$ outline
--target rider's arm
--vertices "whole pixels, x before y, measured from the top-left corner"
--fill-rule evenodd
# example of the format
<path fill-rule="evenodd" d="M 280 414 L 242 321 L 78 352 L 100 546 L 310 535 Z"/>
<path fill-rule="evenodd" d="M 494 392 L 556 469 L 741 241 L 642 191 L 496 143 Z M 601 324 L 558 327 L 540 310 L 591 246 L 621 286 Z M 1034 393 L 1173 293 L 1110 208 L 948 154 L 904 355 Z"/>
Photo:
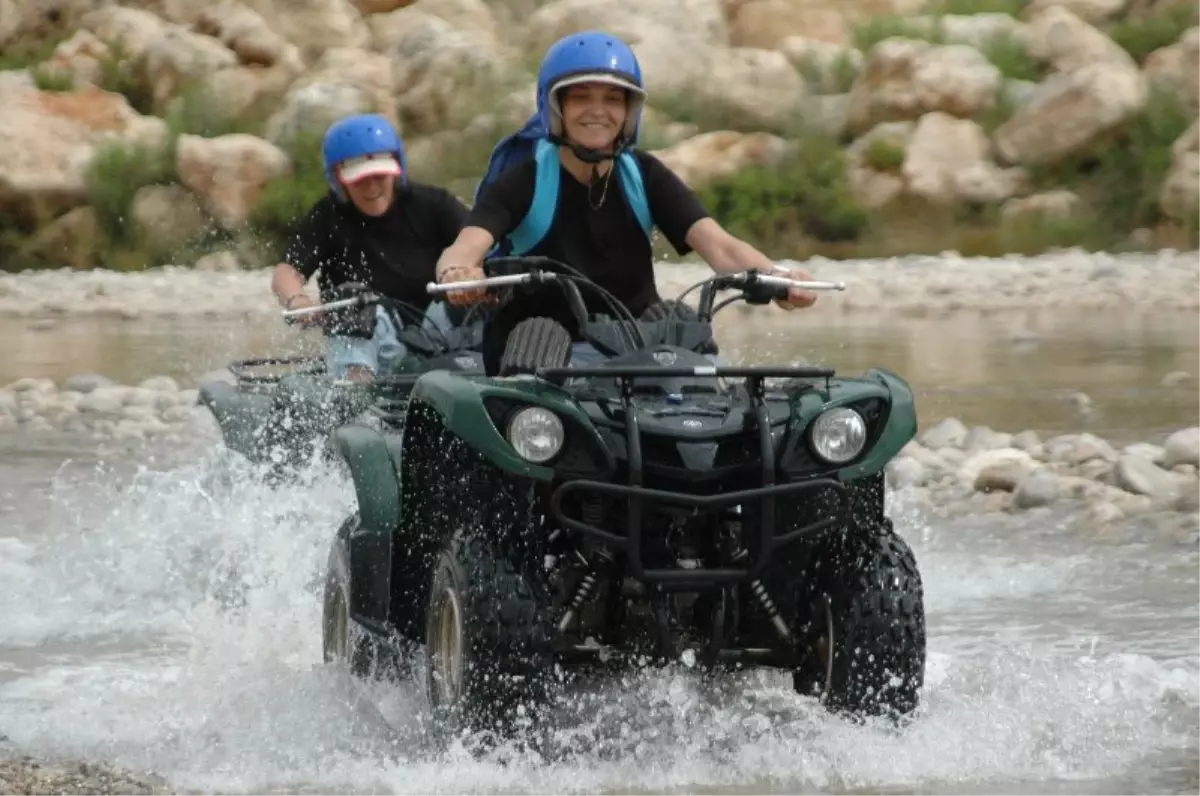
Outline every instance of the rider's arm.
<path fill-rule="evenodd" d="M 437 278 L 440 283 L 444 273 L 453 268 L 464 270 L 481 269 L 484 257 L 496 242 L 512 231 L 528 211 L 533 199 L 535 167 L 532 161 L 514 167 L 502 173 L 495 181 L 484 188 L 474 205 L 464 226 L 454 242 L 442 253 L 437 266 Z"/>
<path fill-rule="evenodd" d="M 287 309 L 296 309 L 297 299 L 302 296 L 307 297 L 304 293 L 305 277 L 293 266 L 286 262 L 281 262 L 275 266 L 272 277 L 271 288 L 281 306 Z"/>
<path fill-rule="evenodd" d="M 303 306 L 312 306 L 315 302 L 304 293 L 305 283 L 319 267 L 324 257 L 332 230 L 328 199 L 323 199 L 312 208 L 302 221 L 284 253 L 283 261 L 276 265 L 272 277 L 271 288 L 280 304 L 286 309 L 297 309 Z"/>
<path fill-rule="evenodd" d="M 733 273 L 750 270 L 765 271 L 780 270 L 771 259 L 754 247 L 730 234 L 711 217 L 702 219 L 694 223 L 686 236 L 687 243 L 718 273 Z"/>
<path fill-rule="evenodd" d="M 445 273 L 453 269 L 468 269 L 481 268 L 483 259 L 494 243 L 492 234 L 480 226 L 467 226 L 460 231 L 455 241 L 444 250 L 436 265 L 436 280 L 441 282 Z"/>

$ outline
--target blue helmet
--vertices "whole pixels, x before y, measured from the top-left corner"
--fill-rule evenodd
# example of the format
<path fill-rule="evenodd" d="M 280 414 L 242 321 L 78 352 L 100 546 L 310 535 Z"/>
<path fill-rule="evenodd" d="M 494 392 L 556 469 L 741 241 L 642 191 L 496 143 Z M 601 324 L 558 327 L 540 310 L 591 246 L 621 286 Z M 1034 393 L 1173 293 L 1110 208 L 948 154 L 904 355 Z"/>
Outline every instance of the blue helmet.
<path fill-rule="evenodd" d="M 563 132 L 557 94 L 560 89 L 573 84 L 587 82 L 605 82 L 627 89 L 629 96 L 629 107 L 621 143 L 632 146 L 637 141 L 645 95 L 640 65 L 632 49 L 621 39 L 603 32 L 590 31 L 573 34 L 563 38 L 550 47 L 540 67 L 537 86 L 537 112 L 542 126 L 554 137 L 560 137 Z"/>
<path fill-rule="evenodd" d="M 404 184 L 407 167 L 404 143 L 391 122 L 380 114 L 362 114 L 345 118 L 332 124 L 326 132 L 322 147 L 325 175 L 334 195 L 343 200 L 347 199 L 337 177 L 336 167 L 346 160 L 387 153 L 394 156 L 399 165 L 398 179 Z"/>

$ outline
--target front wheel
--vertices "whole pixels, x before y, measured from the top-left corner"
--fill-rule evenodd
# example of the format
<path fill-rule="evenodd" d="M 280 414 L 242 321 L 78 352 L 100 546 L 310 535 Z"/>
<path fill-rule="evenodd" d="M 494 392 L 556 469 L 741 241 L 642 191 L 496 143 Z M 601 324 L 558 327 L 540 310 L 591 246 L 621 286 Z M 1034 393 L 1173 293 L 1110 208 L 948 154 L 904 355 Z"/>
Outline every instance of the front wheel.
<path fill-rule="evenodd" d="M 808 607 L 797 631 L 803 661 L 792 677 L 796 692 L 820 696 L 827 707 L 835 712 L 862 715 L 905 715 L 915 710 L 924 679 L 926 655 L 926 635 L 922 582 L 912 550 L 896 533 L 887 519 L 875 530 L 857 529 L 834 546 L 820 563 L 821 574 L 799 604 Z"/>
<path fill-rule="evenodd" d="M 434 571 L 427 616 L 426 641 L 428 694 L 435 712 L 456 719 L 472 731 L 511 729 L 523 716 L 531 718 L 546 702 L 552 657 L 551 624 L 547 601 L 531 578 L 525 574 L 514 554 L 493 541 L 467 535 L 455 537 L 440 554 Z"/>

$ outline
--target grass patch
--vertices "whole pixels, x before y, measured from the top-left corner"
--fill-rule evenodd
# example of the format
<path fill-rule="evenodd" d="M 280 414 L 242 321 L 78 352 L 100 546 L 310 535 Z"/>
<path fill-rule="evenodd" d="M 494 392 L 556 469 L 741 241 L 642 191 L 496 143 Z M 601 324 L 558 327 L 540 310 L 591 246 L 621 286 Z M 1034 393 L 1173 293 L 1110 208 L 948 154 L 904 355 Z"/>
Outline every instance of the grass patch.
<path fill-rule="evenodd" d="M 1031 0 L 932 0 L 925 5 L 923 13 L 939 16 L 946 15 L 963 15 L 967 16 L 988 13 L 999 13 L 1017 17 Z"/>
<path fill-rule="evenodd" d="M 924 41 L 934 44 L 943 44 L 946 40 L 938 16 L 929 17 L 919 20 L 901 16 L 886 15 L 869 17 L 866 21 L 856 24 L 853 28 L 854 45 L 865 54 L 880 42 L 889 38 L 902 38 Z"/>
<path fill-rule="evenodd" d="M 989 38 L 980 49 L 981 53 L 996 67 L 1004 78 L 1011 80 L 1020 80 L 1038 82 L 1045 76 L 1048 70 L 1029 54 L 1025 46 L 1012 34 L 1002 33 Z"/>
<path fill-rule="evenodd" d="M 49 59 L 62 39 L 58 37 L 45 38 L 41 39 L 23 37 L 5 45 L 0 52 L 0 71 L 17 70 L 33 67 Z"/>
<path fill-rule="evenodd" d="M 1153 51 L 1177 42 L 1186 30 L 1200 23 L 1200 13 L 1195 2 L 1168 6 L 1156 15 L 1140 18 L 1128 18 L 1114 23 L 1108 32 L 1111 38 L 1134 58 L 1140 65 Z"/>
<path fill-rule="evenodd" d="M 70 72 L 57 70 L 44 65 L 33 68 L 32 73 L 35 86 L 41 91 L 54 92 L 67 92 L 76 89 L 74 77 Z"/>
<path fill-rule="evenodd" d="M 809 89 L 818 94 L 841 94 L 849 92 L 860 72 L 861 68 L 849 50 L 843 50 L 831 59 L 827 59 L 816 53 L 810 53 L 801 58 L 795 65 Z"/>
<path fill-rule="evenodd" d="M 884 172 L 891 172 L 898 171 L 903 165 L 906 155 L 906 150 L 903 144 L 884 136 L 877 136 L 869 140 L 864 156 L 865 161 L 873 170 Z"/>

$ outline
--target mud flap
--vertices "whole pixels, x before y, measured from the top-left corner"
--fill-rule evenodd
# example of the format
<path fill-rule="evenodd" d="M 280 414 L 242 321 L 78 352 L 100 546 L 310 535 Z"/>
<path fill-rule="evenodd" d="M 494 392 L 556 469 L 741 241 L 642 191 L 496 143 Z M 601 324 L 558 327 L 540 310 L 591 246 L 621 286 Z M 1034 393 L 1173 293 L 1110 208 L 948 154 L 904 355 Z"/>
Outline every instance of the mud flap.
<path fill-rule="evenodd" d="M 356 490 L 360 521 L 356 527 L 347 530 L 345 543 L 347 550 L 351 585 L 351 612 L 369 620 L 384 623 L 389 621 L 391 594 L 393 536 L 400 520 L 400 502 L 399 483 L 387 441 L 380 433 L 362 425 L 351 424 L 339 428 L 332 436 L 335 449 L 347 464 Z"/>

